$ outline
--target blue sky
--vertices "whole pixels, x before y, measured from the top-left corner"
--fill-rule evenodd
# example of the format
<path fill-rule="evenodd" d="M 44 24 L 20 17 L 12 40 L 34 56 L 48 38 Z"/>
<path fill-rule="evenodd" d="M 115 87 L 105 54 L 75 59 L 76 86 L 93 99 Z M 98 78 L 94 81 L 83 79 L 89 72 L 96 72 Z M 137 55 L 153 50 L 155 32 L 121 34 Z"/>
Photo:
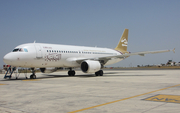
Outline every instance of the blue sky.
<path fill-rule="evenodd" d="M 132 56 L 112 66 L 134 66 L 139 65 L 166 63 L 169 59 L 179 62 L 180 60 L 180 21 L 180 0 L 108 0 L 28 0 L 0 0 L 0 51 L 1 49 L 0 58 L 0 68 L 2 68 L 3 63 L 3 56 L 17 46 L 24 43 L 36 42 L 43 43 L 49 43 L 73 45 L 92 46 L 102 47 L 115 48 L 125 28 L 129 28 L 129 34 L 128 51 L 133 52 L 146 51 L 170 49 L 176 48 L 176 53 L 166 53 L 147 55 L 145 57 L 137 56 Z"/>

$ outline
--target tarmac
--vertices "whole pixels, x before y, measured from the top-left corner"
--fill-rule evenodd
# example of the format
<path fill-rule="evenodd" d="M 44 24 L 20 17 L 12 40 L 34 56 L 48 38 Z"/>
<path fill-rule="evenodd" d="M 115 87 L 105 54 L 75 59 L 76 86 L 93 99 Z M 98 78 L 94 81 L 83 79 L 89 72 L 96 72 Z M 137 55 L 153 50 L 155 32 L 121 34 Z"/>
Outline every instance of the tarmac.
<path fill-rule="evenodd" d="M 48 74 L 36 73 L 38 79 L 25 79 L 24 74 L 20 74 L 18 81 L 13 76 L 11 80 L 7 79 L 3 79 L 4 75 L 0 73 L 0 113 L 180 113 L 180 70 L 104 70 L 104 76 L 96 76 L 93 74 L 85 74 L 80 71 L 76 71 L 76 76 L 71 77 L 67 76 L 67 72 L 65 71 Z M 30 73 L 27 73 L 28 77 L 29 77 Z"/>

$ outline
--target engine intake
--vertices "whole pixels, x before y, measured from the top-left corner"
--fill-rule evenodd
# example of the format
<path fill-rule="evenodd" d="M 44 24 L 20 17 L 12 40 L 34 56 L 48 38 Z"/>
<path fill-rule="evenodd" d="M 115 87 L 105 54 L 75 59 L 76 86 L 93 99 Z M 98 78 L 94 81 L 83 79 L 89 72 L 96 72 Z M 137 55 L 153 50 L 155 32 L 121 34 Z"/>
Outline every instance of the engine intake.
<path fill-rule="evenodd" d="M 101 69 L 101 65 L 99 61 L 87 60 L 86 60 L 82 62 L 81 65 L 81 70 L 85 73 L 93 73 L 99 71 Z"/>

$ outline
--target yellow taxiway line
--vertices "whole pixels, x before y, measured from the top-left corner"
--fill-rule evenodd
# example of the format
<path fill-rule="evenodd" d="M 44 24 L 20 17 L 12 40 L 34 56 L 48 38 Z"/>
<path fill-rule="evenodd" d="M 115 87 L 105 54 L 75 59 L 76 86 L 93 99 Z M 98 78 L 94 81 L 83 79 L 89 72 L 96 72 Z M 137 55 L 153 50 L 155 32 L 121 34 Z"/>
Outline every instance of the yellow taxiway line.
<path fill-rule="evenodd" d="M 21 80 L 24 81 L 39 81 L 41 79 L 28 79 L 26 80 Z"/>
<path fill-rule="evenodd" d="M 177 85 L 176 85 L 164 88 L 153 91 L 141 94 L 134 96 L 125 98 L 118 100 L 114 100 L 116 101 L 109 102 L 102 104 L 90 107 L 85 108 L 78 110 L 70 112 L 68 113 L 75 113 L 83 111 L 94 108 L 106 105 L 118 102 L 125 100 L 131 99 L 137 97 L 145 95 L 156 92 L 164 90 L 175 87 L 180 86 L 180 84 L 179 84 Z"/>

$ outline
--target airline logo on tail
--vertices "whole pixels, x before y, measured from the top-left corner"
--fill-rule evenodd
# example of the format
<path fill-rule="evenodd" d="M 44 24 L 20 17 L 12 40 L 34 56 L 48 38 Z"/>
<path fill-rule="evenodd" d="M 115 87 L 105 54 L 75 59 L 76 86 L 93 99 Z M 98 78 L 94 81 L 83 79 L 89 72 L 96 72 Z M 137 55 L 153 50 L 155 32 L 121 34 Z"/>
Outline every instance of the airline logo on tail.
<path fill-rule="evenodd" d="M 127 46 L 128 42 L 126 39 L 124 39 L 120 42 L 122 42 L 122 46 Z M 125 37 L 124 36 L 124 38 L 125 38 Z"/>

